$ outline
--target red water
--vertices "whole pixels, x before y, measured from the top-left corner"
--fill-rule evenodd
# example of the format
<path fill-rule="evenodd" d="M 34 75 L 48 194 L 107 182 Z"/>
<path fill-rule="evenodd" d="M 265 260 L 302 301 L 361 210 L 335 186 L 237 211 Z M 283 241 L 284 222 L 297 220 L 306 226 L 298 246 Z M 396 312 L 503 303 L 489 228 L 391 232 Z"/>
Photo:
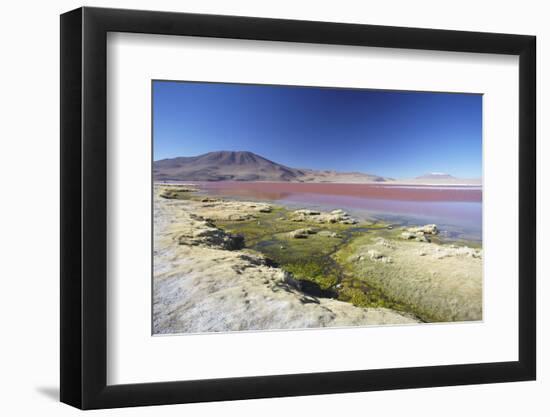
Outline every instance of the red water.
<path fill-rule="evenodd" d="M 217 182 L 202 183 L 201 185 L 207 189 L 212 190 L 226 191 L 235 194 L 258 196 L 265 195 L 265 198 L 274 200 L 283 199 L 294 193 L 299 193 L 362 197 L 374 198 L 388 200 L 417 201 L 458 201 L 481 202 L 482 193 L 480 187 L 460 186 L 447 186 L 443 187 L 435 186 L 359 184 L 311 183 L 294 183 L 244 182 L 223 181 Z"/>
<path fill-rule="evenodd" d="M 201 183 L 200 187 L 209 193 L 224 196 L 259 200 L 276 201 L 294 206 L 334 208 L 340 208 L 360 214 L 403 223 L 417 223 L 421 222 L 438 223 L 454 233 L 467 234 L 469 238 L 481 240 L 482 196 L 481 187 L 471 186 L 417 186 L 366 184 L 301 183 L 237 182 L 225 181 Z"/>

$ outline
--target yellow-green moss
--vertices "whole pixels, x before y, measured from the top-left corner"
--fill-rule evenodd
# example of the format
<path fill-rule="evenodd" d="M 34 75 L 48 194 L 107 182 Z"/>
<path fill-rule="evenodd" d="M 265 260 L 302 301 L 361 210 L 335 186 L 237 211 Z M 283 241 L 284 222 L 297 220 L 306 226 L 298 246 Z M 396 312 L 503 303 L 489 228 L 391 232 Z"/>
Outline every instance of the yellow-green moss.
<path fill-rule="evenodd" d="M 271 213 L 260 213 L 256 219 L 246 221 L 230 222 L 217 222 L 218 226 L 234 234 L 241 234 L 245 237 L 246 247 L 262 253 L 281 267 L 290 272 L 298 279 L 314 282 L 322 289 L 327 289 L 335 286 L 342 278 L 342 272 L 340 266 L 330 257 L 346 239 L 350 239 L 360 229 L 366 226 L 372 227 L 368 224 L 353 225 L 334 223 L 320 223 L 313 221 L 303 221 L 297 222 L 291 220 L 291 210 L 276 206 Z M 292 237 L 290 232 L 304 228 L 308 228 L 315 232 L 302 239 Z M 323 231 L 335 233 L 335 237 L 322 234 Z"/>

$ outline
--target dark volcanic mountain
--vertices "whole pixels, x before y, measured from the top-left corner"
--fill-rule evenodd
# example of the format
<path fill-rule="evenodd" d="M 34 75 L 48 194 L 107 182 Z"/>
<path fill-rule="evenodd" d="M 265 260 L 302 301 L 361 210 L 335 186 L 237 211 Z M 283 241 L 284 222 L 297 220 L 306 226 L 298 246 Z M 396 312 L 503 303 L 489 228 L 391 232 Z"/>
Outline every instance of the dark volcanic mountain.
<path fill-rule="evenodd" d="M 226 180 L 239 181 L 295 182 L 348 183 L 364 183 L 383 182 L 389 180 L 379 176 L 356 172 L 321 171 L 309 169 L 298 169 L 285 166 L 269 160 L 251 152 L 241 151 L 217 151 L 193 157 L 180 157 L 155 161 L 153 165 L 154 180 L 159 181 L 222 181 Z"/>
<path fill-rule="evenodd" d="M 155 161 L 153 165 L 154 180 L 207 181 L 221 181 L 225 180 L 242 181 L 295 181 L 304 176 L 306 172 L 276 163 L 251 152 L 241 151 L 216 151 L 193 157 L 180 157 Z"/>

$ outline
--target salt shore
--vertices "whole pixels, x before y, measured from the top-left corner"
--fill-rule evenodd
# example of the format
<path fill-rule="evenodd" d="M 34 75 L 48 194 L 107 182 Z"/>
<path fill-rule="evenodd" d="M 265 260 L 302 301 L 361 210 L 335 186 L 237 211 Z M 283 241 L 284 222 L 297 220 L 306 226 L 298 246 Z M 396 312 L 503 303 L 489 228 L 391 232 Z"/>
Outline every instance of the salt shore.
<path fill-rule="evenodd" d="M 194 213 L 202 209 L 211 209 L 201 202 L 161 198 L 157 190 L 154 203 L 154 267 L 153 326 L 155 334 L 211 332 L 246 330 L 290 329 L 415 323 L 419 321 L 411 315 L 384 308 L 361 308 L 348 303 L 332 299 L 309 296 L 299 291 L 288 283 L 288 273 L 279 268 L 269 266 L 264 257 L 248 250 L 228 250 L 228 242 L 232 238 L 201 216 Z M 237 215 L 248 216 L 262 209 L 262 205 L 242 203 L 230 203 L 217 214 L 225 216 Z M 232 211 L 228 208 L 237 206 L 238 210 Z"/>
<path fill-rule="evenodd" d="M 260 222 L 278 208 L 266 203 L 213 199 L 205 196 L 186 197 L 197 190 L 192 186 L 157 186 L 154 193 L 154 265 L 153 288 L 153 326 L 155 334 L 187 333 L 311 328 L 402 324 L 412 324 L 424 321 L 468 321 L 481 319 L 482 269 L 482 253 L 480 249 L 457 245 L 442 245 L 432 241 L 437 233 L 435 225 L 400 230 L 376 229 L 344 241 L 343 231 L 357 227 L 355 220 L 341 210 L 324 213 L 307 210 L 297 210 L 288 214 L 286 226 L 292 225 L 292 230 L 270 230 L 282 247 L 287 242 L 297 245 L 326 245 L 341 242 L 330 256 L 340 264 L 344 273 L 354 279 L 328 284 L 342 300 L 316 296 L 302 290 L 296 277 L 257 251 L 246 249 L 243 237 L 231 231 L 231 225 L 255 225 L 259 228 L 270 226 Z M 395 309 L 361 304 L 357 281 L 376 287 L 406 308 Z"/>

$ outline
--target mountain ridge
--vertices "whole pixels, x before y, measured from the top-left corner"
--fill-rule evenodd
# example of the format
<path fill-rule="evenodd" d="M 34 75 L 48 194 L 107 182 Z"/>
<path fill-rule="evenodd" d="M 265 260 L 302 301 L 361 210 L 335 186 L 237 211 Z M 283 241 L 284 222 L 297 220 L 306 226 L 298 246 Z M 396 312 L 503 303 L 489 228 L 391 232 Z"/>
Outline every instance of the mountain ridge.
<path fill-rule="evenodd" d="M 380 176 L 355 172 L 346 173 L 329 170 L 297 169 L 273 161 L 249 151 L 215 151 L 195 156 L 170 158 L 159 160 L 153 162 L 153 175 L 155 180 L 160 181 L 271 181 L 298 182 L 383 182 L 388 180 Z"/>
<path fill-rule="evenodd" d="M 244 181 L 324 183 L 382 183 L 392 185 L 404 184 L 433 185 L 476 185 L 481 184 L 481 179 L 461 179 L 442 172 L 432 172 L 410 179 L 397 179 L 359 172 L 343 172 L 332 170 L 317 170 L 306 168 L 294 168 L 281 164 L 249 151 L 215 151 L 195 156 L 183 156 L 158 160 L 153 162 L 153 177 L 155 181 Z"/>
<path fill-rule="evenodd" d="M 180 157 L 158 160 L 153 163 L 153 170 L 154 178 L 158 180 L 218 181 L 228 180 L 243 181 L 254 181 L 269 180 L 290 181 L 304 175 L 303 171 L 285 166 L 248 151 L 216 151 L 192 157 Z"/>

